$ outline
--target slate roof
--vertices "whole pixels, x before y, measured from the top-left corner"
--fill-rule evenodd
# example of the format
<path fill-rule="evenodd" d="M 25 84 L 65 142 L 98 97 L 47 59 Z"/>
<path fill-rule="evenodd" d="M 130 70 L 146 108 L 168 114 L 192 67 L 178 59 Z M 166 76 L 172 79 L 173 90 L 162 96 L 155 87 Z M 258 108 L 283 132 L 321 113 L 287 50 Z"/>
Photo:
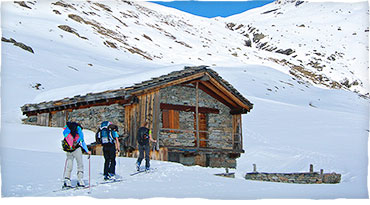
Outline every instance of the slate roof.
<path fill-rule="evenodd" d="M 195 66 L 193 67 L 186 67 L 182 70 L 172 72 L 168 74 L 153 78 L 149 80 L 138 83 L 128 87 L 115 90 L 110 90 L 102 92 L 96 93 L 89 93 L 85 95 L 78 95 L 71 98 L 65 98 L 60 100 L 45 102 L 34 104 L 27 104 L 21 107 L 23 114 L 31 112 L 36 112 L 44 110 L 61 110 L 56 107 L 61 107 L 67 108 L 77 104 L 82 105 L 92 103 L 106 102 L 107 100 L 118 99 L 128 99 L 132 93 L 157 87 L 177 80 L 183 78 L 199 73 L 206 72 L 215 79 L 224 87 L 237 98 L 251 109 L 253 108 L 253 104 L 251 103 L 245 98 L 230 84 L 220 76 L 219 77 L 218 73 L 211 69 L 207 66 Z"/>

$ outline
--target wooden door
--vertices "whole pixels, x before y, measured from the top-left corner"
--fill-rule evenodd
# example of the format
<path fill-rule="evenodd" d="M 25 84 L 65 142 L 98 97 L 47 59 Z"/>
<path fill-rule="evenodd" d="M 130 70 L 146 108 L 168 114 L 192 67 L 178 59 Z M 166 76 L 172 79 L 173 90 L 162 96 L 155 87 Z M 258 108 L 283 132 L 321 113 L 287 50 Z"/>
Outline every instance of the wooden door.
<path fill-rule="evenodd" d="M 207 117 L 205 113 L 200 113 L 198 114 L 199 122 L 199 140 L 200 142 L 199 147 L 207 147 L 207 141 L 204 140 L 207 140 L 207 133 L 205 132 L 200 132 L 203 131 L 207 131 Z M 194 130 L 196 130 L 196 115 L 194 112 Z M 195 134 L 195 146 L 197 146 L 197 140 L 196 131 Z"/>

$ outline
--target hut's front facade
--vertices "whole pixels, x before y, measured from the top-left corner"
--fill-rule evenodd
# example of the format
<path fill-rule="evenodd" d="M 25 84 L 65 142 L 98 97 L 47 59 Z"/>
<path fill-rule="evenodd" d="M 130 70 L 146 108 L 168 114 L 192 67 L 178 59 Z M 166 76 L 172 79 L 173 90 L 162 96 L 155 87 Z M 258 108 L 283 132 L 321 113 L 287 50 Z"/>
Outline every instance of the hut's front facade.
<path fill-rule="evenodd" d="M 64 100 L 23 105 L 22 110 L 27 117 L 24 122 L 28 124 L 34 124 L 46 126 L 63 127 L 67 121 L 77 121 L 86 129 L 96 131 L 102 121 L 108 120 L 118 125 L 121 143 L 122 156 L 136 157 L 138 155 L 136 137 L 136 133 L 142 122 L 149 121 L 149 127 L 152 131 L 152 135 L 159 143 L 151 146 L 155 148 L 151 153 L 151 159 L 179 162 L 188 165 L 196 165 L 216 167 L 236 167 L 236 159 L 243 153 L 242 140 L 242 120 L 241 115 L 249 112 L 253 105 L 214 71 L 204 66 L 199 67 L 188 67 L 183 70 L 170 73 L 123 89 L 115 90 L 63 99 Z M 101 153 L 100 145 L 92 145 L 92 151 L 96 154 Z"/>

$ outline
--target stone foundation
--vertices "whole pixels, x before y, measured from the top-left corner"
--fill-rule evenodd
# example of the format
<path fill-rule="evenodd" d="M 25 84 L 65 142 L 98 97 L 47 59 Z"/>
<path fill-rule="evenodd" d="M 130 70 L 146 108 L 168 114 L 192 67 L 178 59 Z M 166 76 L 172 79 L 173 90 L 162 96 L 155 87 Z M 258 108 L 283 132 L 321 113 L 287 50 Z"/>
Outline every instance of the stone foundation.
<path fill-rule="evenodd" d="M 236 159 L 231 157 L 227 154 L 220 153 L 216 154 L 208 154 L 199 152 L 193 153 L 187 153 L 169 152 L 169 154 L 168 161 L 177 162 L 188 166 L 197 165 L 206 167 L 210 167 L 231 168 L 236 168 Z"/>

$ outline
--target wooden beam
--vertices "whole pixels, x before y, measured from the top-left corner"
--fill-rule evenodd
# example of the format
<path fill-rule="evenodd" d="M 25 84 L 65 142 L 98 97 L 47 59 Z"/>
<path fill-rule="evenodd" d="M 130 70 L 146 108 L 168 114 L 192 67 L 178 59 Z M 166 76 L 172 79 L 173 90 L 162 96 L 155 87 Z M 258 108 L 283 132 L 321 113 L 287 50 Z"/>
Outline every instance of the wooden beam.
<path fill-rule="evenodd" d="M 242 109 L 234 109 L 230 110 L 230 114 L 233 115 L 240 114 L 244 114 L 248 112 L 248 110 L 244 108 L 240 108 Z"/>
<path fill-rule="evenodd" d="M 196 82 L 196 112 L 195 110 L 196 118 L 196 133 L 197 143 L 197 147 L 198 149 L 200 144 L 199 137 L 199 82 Z"/>
<path fill-rule="evenodd" d="M 160 135 L 159 133 L 160 115 L 160 91 L 156 91 L 154 95 L 154 114 L 153 113 L 154 117 L 153 123 L 154 123 L 153 129 L 154 139 L 158 140 L 157 141 L 156 146 L 156 150 L 159 150 L 159 139 Z"/>
<path fill-rule="evenodd" d="M 196 107 L 194 106 L 180 105 L 170 104 L 160 103 L 160 109 L 175 110 L 189 112 L 196 112 Z M 219 114 L 219 110 L 214 108 L 202 107 L 198 107 L 198 112 L 201 113 L 208 113 Z"/>

